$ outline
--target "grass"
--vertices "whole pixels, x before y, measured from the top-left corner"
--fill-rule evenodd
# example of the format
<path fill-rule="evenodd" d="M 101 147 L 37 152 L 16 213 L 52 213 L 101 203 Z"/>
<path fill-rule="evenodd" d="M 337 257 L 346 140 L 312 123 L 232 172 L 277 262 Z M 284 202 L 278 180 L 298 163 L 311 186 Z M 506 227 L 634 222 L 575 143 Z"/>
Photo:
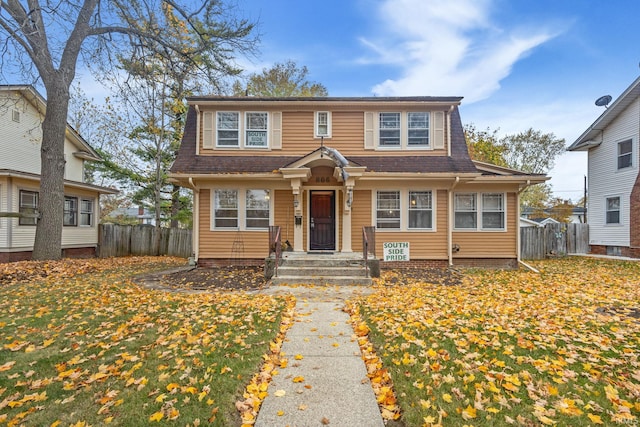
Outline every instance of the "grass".
<path fill-rule="evenodd" d="M 384 277 L 379 291 L 357 301 L 361 316 L 371 330 L 370 340 L 389 371 L 403 416 L 402 420 L 406 426 L 464 426 L 552 425 L 573 426 L 608 425 L 638 425 L 640 417 L 640 319 L 625 315 L 625 310 L 640 307 L 640 263 L 622 263 L 579 258 L 534 263 L 542 274 L 525 271 L 469 271 L 463 285 L 454 287 L 416 283 L 404 287 L 384 286 Z"/>
<path fill-rule="evenodd" d="M 460 286 L 447 286 L 416 282 L 395 286 L 394 272 L 386 272 L 372 295 L 355 298 L 349 304 L 357 321 L 357 335 L 368 335 L 377 356 L 369 359 L 378 363 L 377 380 L 390 374 L 394 392 L 384 383 L 379 387 L 389 408 L 399 403 L 404 426 L 541 426 L 638 425 L 640 417 L 640 321 L 636 316 L 640 298 L 640 264 L 572 258 L 533 263 L 542 272 L 469 270 Z M 0 425 L 90 426 L 187 425 L 237 426 L 243 422 L 235 407 L 253 386 L 258 396 L 266 391 L 254 384 L 261 366 L 278 366 L 274 344 L 282 340 L 287 299 L 243 293 L 182 294 L 141 289 L 129 280 L 135 274 L 171 267 L 185 261 L 171 258 L 123 258 L 119 259 L 0 265 Z"/>
<path fill-rule="evenodd" d="M 134 274 L 174 266 L 183 260 L 151 258 L 127 258 L 115 260 L 91 260 L 85 274 L 74 274 L 78 264 L 62 262 L 62 271 L 56 271 L 44 278 L 21 281 L 0 287 L 0 425 L 42 425 L 81 426 L 111 424 L 116 426 L 169 425 L 196 425 L 231 426 L 241 424 L 234 403 L 256 371 L 279 329 L 284 300 L 275 297 L 227 293 L 223 294 L 189 295 L 153 291 L 136 286 L 129 279 Z"/>

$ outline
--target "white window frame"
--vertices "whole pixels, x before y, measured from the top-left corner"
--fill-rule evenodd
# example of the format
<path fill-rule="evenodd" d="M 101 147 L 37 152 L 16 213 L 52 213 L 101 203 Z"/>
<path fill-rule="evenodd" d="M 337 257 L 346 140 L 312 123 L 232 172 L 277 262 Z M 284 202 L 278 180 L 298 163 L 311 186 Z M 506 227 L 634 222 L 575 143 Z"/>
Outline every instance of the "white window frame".
<path fill-rule="evenodd" d="M 21 213 L 33 213 L 37 212 L 38 208 L 39 200 L 39 194 L 37 191 L 29 190 L 19 190 L 19 195 L 18 193 L 19 201 L 18 199 L 19 211 Z M 37 225 L 37 218 L 26 218 L 20 217 L 17 225 L 24 226 L 33 226 Z M 34 196 L 35 204 L 27 206 L 23 205 L 23 194 L 29 194 Z"/>
<path fill-rule="evenodd" d="M 407 230 L 434 230 L 434 196 L 433 191 L 429 190 L 419 190 L 409 189 L 407 192 L 407 199 L 408 203 L 407 212 Z M 430 227 L 411 227 L 411 212 L 430 212 Z M 429 200 L 428 207 L 418 207 L 417 202 L 412 198 L 412 194 L 418 194 L 429 193 Z"/>
<path fill-rule="evenodd" d="M 426 111 L 411 111 L 406 113 L 407 120 L 407 140 L 406 144 L 407 148 L 412 149 L 421 149 L 430 148 L 431 146 L 430 134 L 431 130 L 431 117 L 430 112 Z M 411 144 L 411 130 L 426 131 L 426 144 Z M 414 114 L 422 114 L 426 115 L 426 127 L 411 127 L 412 122 L 410 117 Z"/>
<path fill-rule="evenodd" d="M 236 149 L 240 148 L 241 130 L 241 124 L 242 122 L 241 113 L 236 111 L 216 111 L 215 120 L 216 127 L 215 128 L 215 144 L 216 148 Z M 236 115 L 237 121 L 237 128 L 221 128 L 221 115 L 225 114 L 232 114 Z M 225 140 L 232 141 L 232 138 L 220 138 L 220 132 L 236 132 L 236 144 L 220 144 L 221 140 Z"/>
<path fill-rule="evenodd" d="M 453 209 L 454 213 L 454 231 L 473 232 L 481 231 L 482 232 L 503 232 L 507 231 L 507 202 L 508 198 L 506 193 L 502 192 L 463 192 L 461 193 L 454 193 L 454 205 Z M 475 212 L 475 227 L 458 227 L 456 224 L 456 216 L 458 212 L 463 213 Z M 502 227 L 498 228 L 499 227 L 491 228 L 484 225 L 484 213 L 495 213 L 498 212 L 502 214 Z M 502 204 L 501 209 L 495 210 L 489 210 L 485 209 L 484 196 L 495 196 L 500 195 L 502 199 Z M 458 196 L 473 196 L 475 206 L 471 209 L 460 209 L 458 205 Z"/>
<path fill-rule="evenodd" d="M 387 111 L 378 113 L 378 123 L 377 142 L 378 148 L 387 149 L 401 149 L 403 145 L 403 129 L 402 120 L 403 116 L 402 112 L 396 111 Z M 393 131 L 397 131 L 398 136 L 397 137 L 398 142 L 393 144 L 382 144 L 383 139 L 393 139 L 388 137 L 383 138 L 382 134 L 383 130 L 388 132 Z M 398 118 L 397 123 L 397 127 L 383 127 L 384 122 L 383 117 L 386 115 L 397 115 Z"/>
<path fill-rule="evenodd" d="M 626 170 L 630 169 L 634 167 L 634 144 L 632 138 L 628 138 L 617 142 L 617 170 L 619 171 Z M 621 150 L 622 144 L 626 144 L 624 143 L 628 143 L 630 147 L 630 151 L 621 154 Z M 621 166 L 620 164 L 623 157 L 628 159 L 629 164 L 625 166 Z"/>
<path fill-rule="evenodd" d="M 95 204 L 94 199 L 86 198 L 80 198 L 79 215 L 79 220 L 78 225 L 81 227 L 90 227 L 94 226 L 94 215 L 95 217 L 94 208 Z M 85 209 L 85 203 L 89 203 L 89 209 Z M 84 217 L 88 219 L 87 221 L 84 221 Z M 84 222 L 89 222 L 85 225 Z"/>
<path fill-rule="evenodd" d="M 262 232 L 268 230 L 269 225 L 273 224 L 273 218 L 274 212 L 272 195 L 272 190 L 263 188 L 226 187 L 211 189 L 211 216 L 210 231 L 236 230 L 243 231 L 258 231 Z M 254 227 L 247 224 L 250 219 L 247 214 L 247 196 L 250 191 L 264 191 L 265 197 L 268 201 L 268 225 L 264 227 Z M 235 208 L 230 207 L 224 210 L 236 210 L 236 217 L 220 217 L 219 219 L 236 219 L 236 226 L 216 226 L 216 221 L 218 218 L 216 214 L 218 197 L 217 195 L 219 191 L 228 191 L 235 192 L 236 198 L 236 204 Z"/>
<path fill-rule="evenodd" d="M 481 193 L 481 229 L 488 231 L 503 231 L 506 227 L 506 201 L 504 193 Z M 485 214 L 500 214 L 501 218 L 501 226 L 497 227 L 490 227 L 485 224 Z M 488 203 L 486 203 L 485 197 L 495 197 L 500 195 L 500 206 L 496 209 L 491 207 L 487 207 Z"/>
<path fill-rule="evenodd" d="M 270 120 L 269 113 L 264 111 L 249 111 L 244 113 L 244 121 L 245 125 L 243 147 L 249 149 L 264 149 L 269 148 L 269 122 Z M 251 140 L 249 133 L 251 132 L 264 132 L 264 144 L 258 145 L 249 145 L 249 141 Z M 254 115 L 264 115 L 264 128 L 252 128 L 250 124 L 250 118 Z"/>
<path fill-rule="evenodd" d="M 239 229 L 240 220 L 239 215 L 240 212 L 239 203 L 240 198 L 238 189 L 221 188 L 213 189 L 212 206 L 212 215 L 211 228 L 217 230 L 235 230 Z M 229 206 L 220 206 L 218 192 L 235 192 L 235 206 L 227 205 Z M 235 219 L 235 226 L 229 226 L 217 225 L 218 218 L 221 221 L 227 221 Z M 217 211 L 235 211 L 235 216 L 220 216 L 216 215 Z"/>
<path fill-rule="evenodd" d="M 63 211 L 63 226 L 68 227 L 74 227 L 78 226 L 78 213 L 79 211 L 78 198 L 73 196 L 64 196 Z"/>
<path fill-rule="evenodd" d="M 623 208 L 622 196 L 618 195 L 612 195 L 610 196 L 606 196 L 604 202 L 604 222 L 605 226 L 619 226 L 623 224 L 623 214 L 622 216 Z M 608 214 L 611 212 L 616 212 L 616 210 L 609 210 L 609 200 L 613 200 L 618 198 L 618 210 L 617 208 L 618 216 L 618 222 L 609 222 Z"/>
<path fill-rule="evenodd" d="M 331 138 L 332 132 L 332 116 L 330 111 L 316 111 L 314 117 L 315 118 L 314 123 L 314 134 L 315 138 L 320 138 L 322 137 L 327 138 Z M 326 126 L 326 133 L 321 133 L 320 128 L 321 124 L 322 125 Z M 323 123 L 322 117 L 327 121 Z"/>
<path fill-rule="evenodd" d="M 400 231 L 402 228 L 402 192 L 399 190 L 394 190 L 391 189 L 387 190 L 375 190 L 375 222 L 376 230 L 381 231 Z M 380 205 L 380 197 L 381 193 L 385 193 L 389 194 L 393 193 L 397 193 L 397 207 L 386 207 L 382 208 Z M 397 212 L 397 219 L 394 217 L 387 218 L 379 217 L 379 212 L 388 210 L 390 214 Z M 385 223 L 397 223 L 397 227 L 380 227 L 381 220 Z"/>
<path fill-rule="evenodd" d="M 244 190 L 245 194 L 245 203 L 244 212 L 245 220 L 244 218 L 245 229 L 250 230 L 268 230 L 270 223 L 271 210 L 270 207 L 270 191 L 266 189 L 256 189 L 252 188 Z M 266 210 L 263 205 L 250 206 L 250 199 L 249 195 L 253 192 L 262 192 L 263 201 L 266 201 Z M 249 210 L 254 211 L 266 211 L 266 218 L 264 216 L 249 216 Z M 250 225 L 250 221 L 263 221 L 266 220 L 266 226 L 256 226 Z"/>

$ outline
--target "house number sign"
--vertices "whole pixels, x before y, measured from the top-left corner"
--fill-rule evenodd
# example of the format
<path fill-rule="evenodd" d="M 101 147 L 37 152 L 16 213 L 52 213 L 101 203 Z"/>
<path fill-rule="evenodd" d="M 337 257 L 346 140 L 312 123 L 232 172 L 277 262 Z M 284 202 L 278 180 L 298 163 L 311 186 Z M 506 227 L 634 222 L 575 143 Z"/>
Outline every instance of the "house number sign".
<path fill-rule="evenodd" d="M 383 242 L 383 249 L 384 261 L 410 261 L 410 247 L 409 242 Z"/>

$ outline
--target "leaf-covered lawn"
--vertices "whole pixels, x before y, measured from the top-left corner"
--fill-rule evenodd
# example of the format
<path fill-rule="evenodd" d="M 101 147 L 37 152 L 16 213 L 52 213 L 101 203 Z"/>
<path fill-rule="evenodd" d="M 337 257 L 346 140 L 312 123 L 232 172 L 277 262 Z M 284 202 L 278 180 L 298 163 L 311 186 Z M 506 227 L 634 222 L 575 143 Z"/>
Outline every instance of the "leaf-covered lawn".
<path fill-rule="evenodd" d="M 280 328 L 280 317 L 288 302 L 283 298 L 235 293 L 217 293 L 188 295 L 154 291 L 139 287 L 129 280 L 134 274 L 177 266 L 185 261 L 171 258 L 139 258 L 99 260 L 68 260 L 51 263 L 26 262 L 0 265 L 0 425 L 84 426 L 109 424 L 122 426 L 153 425 L 198 425 L 231 426 L 241 423 L 234 404 L 260 366 Z"/>
<path fill-rule="evenodd" d="M 609 262 L 583 258 L 569 258 L 533 263 L 541 274 L 525 271 L 471 271 L 460 286 L 447 286 L 414 282 L 400 286 L 390 285 L 395 275 L 392 271 L 383 275 L 379 292 L 352 302 L 351 310 L 364 320 L 358 329 L 371 329 L 369 336 L 384 367 L 389 370 L 405 426 L 529 426 L 552 425 L 575 426 L 606 425 L 640 425 L 640 263 Z M 386 387 L 384 395 L 378 395 L 379 402 L 394 404 L 395 398 Z"/>

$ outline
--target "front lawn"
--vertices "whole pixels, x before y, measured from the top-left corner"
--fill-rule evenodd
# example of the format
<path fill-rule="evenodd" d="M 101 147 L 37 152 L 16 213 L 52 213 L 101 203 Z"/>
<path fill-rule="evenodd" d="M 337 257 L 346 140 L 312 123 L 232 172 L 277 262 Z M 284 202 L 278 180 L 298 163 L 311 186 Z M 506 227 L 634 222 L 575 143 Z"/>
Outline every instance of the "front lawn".
<path fill-rule="evenodd" d="M 137 286 L 130 281 L 132 275 L 175 266 L 185 261 L 171 258 L 121 258 L 102 260 L 68 260 L 51 263 L 0 264 L 0 425 L 76 426 L 103 425 L 131 426 L 162 425 L 198 425 L 231 426 L 241 424 L 234 403 L 260 366 L 263 354 L 269 353 L 269 344 L 279 332 L 281 314 L 287 302 L 282 298 L 234 293 L 186 294 L 154 291 Z"/>
<path fill-rule="evenodd" d="M 639 425 L 640 416 L 640 263 L 600 261 L 583 257 L 532 263 L 542 274 L 525 271 L 469 271 L 462 285 L 448 286 L 411 281 L 402 285 L 384 285 L 397 280 L 397 273 L 390 272 L 383 275 L 378 292 L 353 302 L 352 310 L 356 310 L 371 330 L 369 337 L 390 374 L 405 426 L 528 426 L 551 425 L 576 426 L 605 425 Z"/>

